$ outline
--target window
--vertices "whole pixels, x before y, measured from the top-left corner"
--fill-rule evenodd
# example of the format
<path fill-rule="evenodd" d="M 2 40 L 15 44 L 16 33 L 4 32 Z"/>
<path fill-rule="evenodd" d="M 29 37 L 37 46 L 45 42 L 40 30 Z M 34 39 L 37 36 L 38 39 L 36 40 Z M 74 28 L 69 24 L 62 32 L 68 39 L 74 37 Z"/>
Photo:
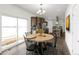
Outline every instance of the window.
<path fill-rule="evenodd" d="M 2 16 L 2 41 L 1 39 L 2 45 L 8 45 L 15 42 L 19 39 L 22 39 L 23 41 L 23 36 L 26 31 L 27 33 L 27 20 L 26 19 L 22 19 L 10 17 L 6 16 Z"/>
<path fill-rule="evenodd" d="M 18 19 L 18 39 L 23 39 L 23 34 L 24 36 L 25 32 L 27 32 L 27 20 L 23 19 Z"/>
<path fill-rule="evenodd" d="M 12 17 L 4 16 L 2 16 L 2 41 L 1 39 L 2 45 L 7 45 L 11 43 L 11 42 L 15 42 L 17 38 L 17 34 L 16 30 L 17 26 L 17 19 Z"/>

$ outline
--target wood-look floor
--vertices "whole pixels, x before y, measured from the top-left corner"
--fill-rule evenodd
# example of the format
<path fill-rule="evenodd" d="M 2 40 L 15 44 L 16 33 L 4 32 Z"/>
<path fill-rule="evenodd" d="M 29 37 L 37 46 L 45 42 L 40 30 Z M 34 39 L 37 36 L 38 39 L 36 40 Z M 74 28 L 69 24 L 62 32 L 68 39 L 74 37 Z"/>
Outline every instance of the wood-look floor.
<path fill-rule="evenodd" d="M 65 37 L 64 36 L 60 38 L 59 38 L 57 42 L 56 48 L 51 47 L 51 49 L 50 47 L 48 52 L 47 49 L 44 53 L 44 55 L 69 55 L 69 52 L 65 41 Z M 13 48 L 6 51 L 1 54 L 3 55 L 36 55 L 36 54 L 32 52 L 26 51 L 26 47 L 25 43 L 23 43 Z"/>

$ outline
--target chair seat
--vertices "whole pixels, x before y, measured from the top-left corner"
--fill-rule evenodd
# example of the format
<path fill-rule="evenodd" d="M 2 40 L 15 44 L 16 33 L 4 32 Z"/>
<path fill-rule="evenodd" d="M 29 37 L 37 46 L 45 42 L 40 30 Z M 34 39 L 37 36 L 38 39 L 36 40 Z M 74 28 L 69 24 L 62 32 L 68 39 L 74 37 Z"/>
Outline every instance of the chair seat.
<path fill-rule="evenodd" d="M 45 44 L 50 47 L 53 47 L 53 45 L 54 44 L 50 43 Z"/>
<path fill-rule="evenodd" d="M 34 51 L 35 47 L 35 45 L 33 44 L 28 47 L 27 48 L 28 51 Z"/>

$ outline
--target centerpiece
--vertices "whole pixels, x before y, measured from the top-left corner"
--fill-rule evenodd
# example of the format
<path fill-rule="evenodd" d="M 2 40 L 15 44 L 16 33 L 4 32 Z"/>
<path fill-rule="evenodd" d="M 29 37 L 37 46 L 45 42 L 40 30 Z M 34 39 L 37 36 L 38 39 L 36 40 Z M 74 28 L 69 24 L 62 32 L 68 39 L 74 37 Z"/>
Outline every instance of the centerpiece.
<path fill-rule="evenodd" d="M 37 33 L 38 33 L 41 37 L 44 32 L 44 30 L 40 28 L 41 29 L 37 29 L 36 32 Z"/>

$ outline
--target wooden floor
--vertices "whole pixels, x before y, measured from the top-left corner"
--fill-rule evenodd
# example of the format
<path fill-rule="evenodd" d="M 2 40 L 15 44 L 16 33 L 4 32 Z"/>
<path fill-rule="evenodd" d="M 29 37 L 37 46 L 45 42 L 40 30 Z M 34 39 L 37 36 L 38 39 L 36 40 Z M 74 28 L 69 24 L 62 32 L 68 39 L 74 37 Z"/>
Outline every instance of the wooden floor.
<path fill-rule="evenodd" d="M 52 48 L 54 47 L 49 48 L 49 51 L 46 50 L 44 53 L 44 55 L 69 55 L 69 52 L 65 41 L 65 37 L 64 36 L 60 38 L 59 38 L 57 42 L 56 48 Z M 13 48 L 6 51 L 1 54 L 3 55 L 36 55 L 36 54 L 32 52 L 26 51 L 26 48 L 25 43 L 23 43 Z"/>

